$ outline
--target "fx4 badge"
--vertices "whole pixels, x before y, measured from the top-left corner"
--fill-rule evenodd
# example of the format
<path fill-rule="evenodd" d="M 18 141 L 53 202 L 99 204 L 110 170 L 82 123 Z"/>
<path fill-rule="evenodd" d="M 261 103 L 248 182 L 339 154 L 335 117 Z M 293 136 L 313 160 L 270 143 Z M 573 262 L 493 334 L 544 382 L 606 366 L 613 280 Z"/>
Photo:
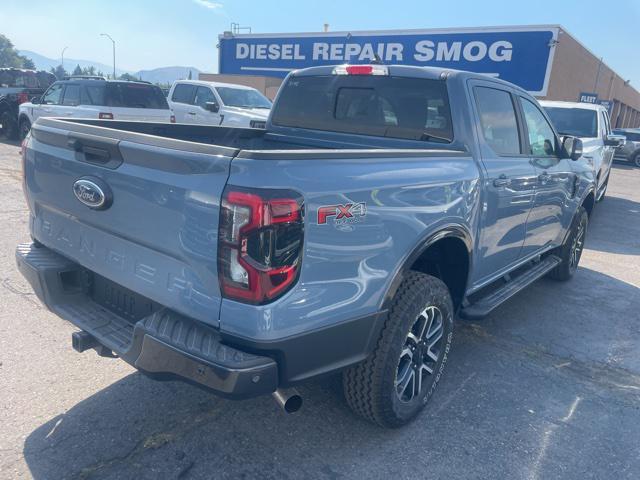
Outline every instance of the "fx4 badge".
<path fill-rule="evenodd" d="M 319 207 L 317 213 L 317 223 L 320 225 L 327 224 L 328 218 L 333 217 L 334 225 L 344 225 L 362 222 L 366 214 L 366 205 L 365 201 L 360 203 L 352 203 L 341 205 L 331 205 Z"/>

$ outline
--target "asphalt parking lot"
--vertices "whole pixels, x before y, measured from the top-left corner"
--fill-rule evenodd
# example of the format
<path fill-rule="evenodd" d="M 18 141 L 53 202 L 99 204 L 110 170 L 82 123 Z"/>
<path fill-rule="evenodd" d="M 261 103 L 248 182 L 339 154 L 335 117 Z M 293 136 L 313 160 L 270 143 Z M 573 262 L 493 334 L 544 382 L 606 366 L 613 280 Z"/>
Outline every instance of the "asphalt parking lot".
<path fill-rule="evenodd" d="M 640 170 L 619 164 L 614 167 L 607 197 L 593 215 L 579 272 L 569 284 L 542 280 L 495 311 L 488 319 L 475 323 L 459 321 L 446 374 L 425 413 L 406 429 L 383 431 L 353 416 L 343 402 L 339 377 L 325 378 L 299 388 L 306 402 L 300 413 L 286 417 L 269 397 L 237 402 L 226 401 L 184 384 L 152 382 L 121 361 L 100 358 L 90 351 L 80 355 L 71 349 L 72 328 L 44 309 L 15 268 L 14 245 L 28 240 L 28 214 L 21 191 L 18 145 L 0 143 L 0 439 L 0 479 L 42 479 L 243 478 L 500 478 L 531 479 L 640 478 Z"/>

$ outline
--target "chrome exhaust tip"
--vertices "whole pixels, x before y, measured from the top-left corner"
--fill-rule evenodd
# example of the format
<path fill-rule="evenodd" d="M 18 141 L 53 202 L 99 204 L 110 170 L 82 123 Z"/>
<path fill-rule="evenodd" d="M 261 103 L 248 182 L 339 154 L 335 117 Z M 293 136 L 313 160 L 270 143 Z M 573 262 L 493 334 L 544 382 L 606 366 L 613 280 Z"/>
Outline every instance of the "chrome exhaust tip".
<path fill-rule="evenodd" d="M 303 400 L 300 394 L 295 389 L 291 388 L 283 389 L 280 388 L 275 391 L 272 394 L 277 404 L 287 413 L 294 413 L 298 411 L 302 406 Z"/>

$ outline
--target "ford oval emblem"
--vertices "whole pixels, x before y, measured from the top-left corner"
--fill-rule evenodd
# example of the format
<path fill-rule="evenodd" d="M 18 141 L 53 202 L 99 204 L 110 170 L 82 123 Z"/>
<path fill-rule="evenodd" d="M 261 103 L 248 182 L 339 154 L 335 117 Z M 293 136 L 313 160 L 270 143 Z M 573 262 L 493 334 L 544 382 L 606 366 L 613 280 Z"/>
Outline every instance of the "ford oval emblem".
<path fill-rule="evenodd" d="M 73 183 L 73 192 L 76 198 L 82 203 L 90 208 L 98 210 L 102 210 L 107 208 L 111 205 L 112 199 L 111 191 L 106 183 L 100 179 L 93 177 L 82 177 Z"/>

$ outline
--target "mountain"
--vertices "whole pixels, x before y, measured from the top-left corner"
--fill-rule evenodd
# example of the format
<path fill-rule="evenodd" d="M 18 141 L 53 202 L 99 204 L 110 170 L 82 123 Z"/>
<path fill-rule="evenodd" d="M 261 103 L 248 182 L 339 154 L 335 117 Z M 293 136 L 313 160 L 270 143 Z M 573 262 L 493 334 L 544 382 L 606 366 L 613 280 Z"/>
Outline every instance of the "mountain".
<path fill-rule="evenodd" d="M 116 68 L 116 72 L 119 76 L 124 73 L 128 73 L 139 79 L 155 83 L 169 84 L 176 80 L 188 78 L 190 70 L 193 79 L 197 79 L 200 72 L 196 67 L 177 66 L 169 66 L 146 70 L 142 70 L 134 72 L 123 70 Z M 65 58 L 64 63 L 67 71 L 73 71 L 76 65 L 80 65 L 82 68 L 94 66 L 97 71 L 101 71 L 106 75 L 112 73 L 113 67 L 102 63 L 90 60 L 82 60 L 70 58 Z M 19 53 L 32 59 L 35 64 L 37 69 L 48 70 L 54 68 L 60 64 L 60 59 L 53 59 L 28 50 L 20 50 Z"/>
<path fill-rule="evenodd" d="M 198 79 L 198 75 L 201 71 L 194 67 L 174 66 L 170 66 L 168 67 L 162 67 L 149 70 L 143 70 L 133 73 L 134 76 L 143 80 L 155 83 L 169 84 L 176 80 L 188 78 L 190 70 L 193 79 Z"/>
<path fill-rule="evenodd" d="M 78 65 L 83 68 L 88 67 L 93 65 L 97 71 L 102 71 L 105 75 L 111 73 L 113 70 L 113 66 L 90 60 L 84 60 L 69 58 L 65 57 L 64 62 L 65 69 L 68 71 L 72 71 Z M 20 54 L 30 58 L 34 61 L 37 69 L 50 70 L 50 68 L 54 68 L 60 64 L 60 58 L 53 59 L 28 50 L 19 50 Z M 116 68 L 116 72 L 119 76 L 127 71 Z"/>

